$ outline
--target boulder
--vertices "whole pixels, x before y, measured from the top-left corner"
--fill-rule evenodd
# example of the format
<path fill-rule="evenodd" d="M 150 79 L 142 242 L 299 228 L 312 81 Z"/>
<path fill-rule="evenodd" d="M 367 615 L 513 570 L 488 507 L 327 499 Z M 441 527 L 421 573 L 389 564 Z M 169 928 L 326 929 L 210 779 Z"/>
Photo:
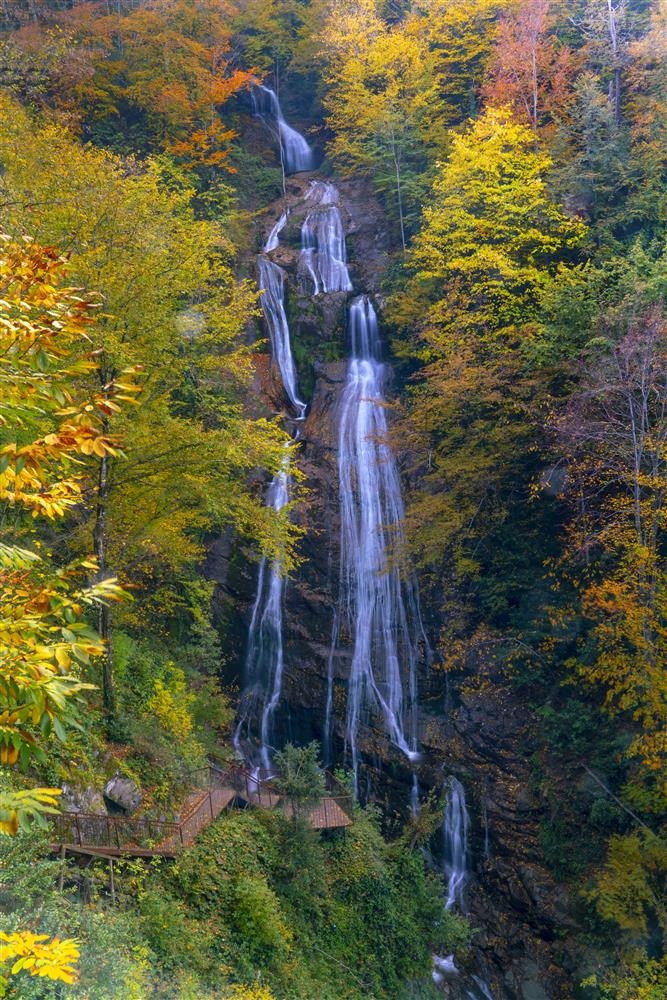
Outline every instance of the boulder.
<path fill-rule="evenodd" d="M 131 779 L 124 777 L 117 773 L 106 785 L 104 791 L 104 797 L 109 805 L 116 811 L 120 810 L 127 814 L 133 814 L 142 802 L 142 795 L 137 785 Z"/>

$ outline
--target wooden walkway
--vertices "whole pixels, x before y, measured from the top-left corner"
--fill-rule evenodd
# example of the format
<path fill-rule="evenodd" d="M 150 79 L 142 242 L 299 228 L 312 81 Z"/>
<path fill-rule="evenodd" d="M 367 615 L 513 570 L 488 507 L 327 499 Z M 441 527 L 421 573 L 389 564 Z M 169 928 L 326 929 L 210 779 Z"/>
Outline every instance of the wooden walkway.
<path fill-rule="evenodd" d="M 139 818 L 81 813 L 64 813 L 54 817 L 54 838 L 52 849 L 63 855 L 67 852 L 110 858 L 124 856 L 173 858 L 184 848 L 193 844 L 200 833 L 226 809 L 236 806 L 243 808 L 279 809 L 287 816 L 294 816 L 294 804 L 279 793 L 279 779 L 275 773 L 258 770 L 251 772 L 241 767 L 232 767 L 225 770 L 211 767 L 197 773 L 198 786 L 187 798 L 177 822 L 156 821 Z M 326 774 L 327 794 L 312 806 L 306 807 L 304 816 L 314 830 L 341 829 L 351 825 L 352 799 L 332 775 Z"/>

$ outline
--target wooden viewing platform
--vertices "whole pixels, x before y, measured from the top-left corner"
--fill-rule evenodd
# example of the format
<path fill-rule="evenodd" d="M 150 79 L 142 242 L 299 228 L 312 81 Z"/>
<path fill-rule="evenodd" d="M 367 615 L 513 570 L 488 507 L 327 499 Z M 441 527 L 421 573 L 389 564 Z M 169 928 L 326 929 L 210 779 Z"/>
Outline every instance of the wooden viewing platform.
<path fill-rule="evenodd" d="M 178 821 L 168 822 L 129 817 L 76 812 L 60 814 L 54 818 L 53 850 L 111 858 L 127 855 L 138 857 L 175 857 L 180 850 L 193 844 L 200 833 L 225 810 L 233 806 L 245 808 L 281 809 L 286 816 L 294 816 L 294 803 L 279 793 L 279 778 L 275 772 L 260 770 L 251 772 L 239 765 L 224 769 L 210 766 L 196 773 L 197 786 L 185 802 Z M 326 772 L 327 794 L 314 804 L 303 808 L 303 816 L 314 830 L 341 829 L 351 825 L 352 798 L 333 776 Z"/>

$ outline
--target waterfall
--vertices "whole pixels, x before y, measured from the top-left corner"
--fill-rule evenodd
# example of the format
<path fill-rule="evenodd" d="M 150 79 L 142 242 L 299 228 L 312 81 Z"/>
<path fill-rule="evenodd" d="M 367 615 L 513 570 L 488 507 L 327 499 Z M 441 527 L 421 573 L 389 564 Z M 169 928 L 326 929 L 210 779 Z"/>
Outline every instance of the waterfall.
<path fill-rule="evenodd" d="M 287 222 L 287 213 L 284 212 L 273 227 L 263 248 L 263 253 L 259 258 L 259 283 L 262 291 L 261 304 L 269 334 L 274 362 L 278 365 L 284 390 L 298 418 L 303 419 L 307 404 L 298 397 L 296 370 L 292 353 L 290 332 L 285 307 L 285 274 L 281 267 L 265 255 L 279 246 L 279 235 Z"/>
<path fill-rule="evenodd" d="M 465 901 L 464 892 L 468 876 L 468 843 L 469 817 L 466 805 L 464 788 L 457 778 L 453 777 L 447 782 L 447 796 L 442 827 L 444 861 L 443 867 L 447 882 L 446 910 L 450 910 L 456 905 L 465 913 L 467 909 Z M 432 975 L 434 982 L 440 984 L 448 977 L 460 975 L 452 955 L 444 957 L 432 955 L 433 966 Z M 469 1000 L 494 1000 L 488 984 L 479 975 L 467 973 L 466 996 Z"/>
<path fill-rule="evenodd" d="M 314 204 L 306 216 L 301 229 L 301 260 L 313 283 L 313 294 L 346 291 L 350 291 L 352 287 L 348 271 L 345 238 L 338 202 L 338 192 L 334 185 L 319 181 L 313 181 L 306 195 L 306 199 Z"/>
<path fill-rule="evenodd" d="M 297 173 L 314 169 L 314 157 L 312 149 L 304 137 L 298 132 L 288 125 L 284 118 L 278 98 L 274 90 L 264 85 L 258 85 L 252 89 L 253 112 L 258 118 L 274 120 L 277 127 L 280 146 L 281 158 L 285 174 Z"/>
<path fill-rule="evenodd" d="M 396 461 L 387 442 L 387 422 L 384 387 L 387 371 L 381 360 L 381 346 L 375 310 L 366 295 L 353 300 L 349 312 L 351 352 L 340 410 L 338 460 L 341 531 L 340 595 L 334 622 L 325 709 L 324 751 L 329 760 L 333 715 L 334 658 L 344 628 L 351 641 L 352 654 L 348 685 L 346 745 L 350 753 L 356 791 L 359 759 L 358 731 L 371 715 L 379 716 L 391 741 L 414 763 L 418 758 L 416 728 L 418 642 L 425 641 L 415 582 L 402 580 L 398 567 L 386 565 L 392 544 L 402 542 L 403 505 Z M 272 721 L 281 697 L 284 668 L 283 631 L 284 578 L 280 566 L 261 562 L 249 634 L 242 716 L 235 739 L 238 748 L 242 725 L 258 719 L 262 764 L 268 766 Z M 307 210 L 301 232 L 301 266 L 312 278 L 314 295 L 351 291 L 338 189 L 330 182 L 312 181 L 305 196 Z M 303 419 L 307 405 L 299 396 L 285 303 L 285 272 L 269 255 L 276 249 L 288 215 L 284 211 L 274 224 L 259 259 L 261 303 L 276 364 L 288 399 L 297 419 Z M 253 90 L 255 113 L 278 122 L 285 169 L 298 170 L 312 167 L 312 154 L 305 140 L 285 124 L 275 92 L 263 86 Z M 277 512 L 289 501 L 289 457 L 271 485 L 267 499 Z M 414 774 L 411 803 L 414 813 L 418 808 L 418 784 Z"/>
<path fill-rule="evenodd" d="M 263 253 L 266 254 L 276 249 L 279 245 L 279 237 L 287 222 L 288 218 L 288 211 L 283 211 L 271 230 L 269 235 L 263 248 Z"/>
<path fill-rule="evenodd" d="M 282 565 L 263 558 L 260 563 L 254 604 L 249 629 L 242 702 L 233 742 L 237 751 L 241 751 L 240 739 L 243 728 L 247 726 L 247 734 L 259 739 L 261 766 L 269 770 L 273 719 L 281 698 L 284 669 L 283 614 L 285 579 Z M 279 237 L 287 222 L 287 212 L 283 212 L 271 230 L 258 261 L 260 282 L 263 292 L 261 303 L 269 334 L 273 357 L 278 366 L 286 394 L 299 419 L 303 419 L 307 404 L 298 397 L 296 373 L 291 347 L 291 338 L 284 305 L 284 271 L 266 256 L 279 245 Z M 289 501 L 291 445 L 287 443 L 281 468 L 272 481 L 268 490 L 266 503 L 279 513 Z M 252 725 L 259 715 L 259 732 L 253 734 Z"/>
<path fill-rule="evenodd" d="M 467 863 L 469 818 L 466 806 L 464 788 L 456 778 L 452 778 L 449 787 L 443 822 L 444 869 L 447 879 L 447 895 L 446 908 L 450 909 L 456 904 L 465 912 L 464 890 L 468 873 Z"/>
<path fill-rule="evenodd" d="M 469 990 L 467 994 L 469 1000 L 480 1000 L 481 997 L 484 1000 L 494 1000 L 493 996 L 488 985 L 478 975 L 473 975 L 472 978 L 479 992 L 479 994 Z"/>
<path fill-rule="evenodd" d="M 240 750 L 240 734 L 245 723 L 250 737 L 253 720 L 259 715 L 260 720 L 259 731 L 261 767 L 270 768 L 270 750 L 272 743 L 272 721 L 281 696 L 284 665 L 283 640 L 283 610 L 285 579 L 279 564 L 263 558 L 260 564 L 254 604 L 249 628 L 242 709 L 233 744 Z M 289 501 L 289 478 L 290 452 L 286 450 L 281 469 L 272 481 L 267 494 L 267 504 L 278 513 Z"/>
<path fill-rule="evenodd" d="M 416 760 L 416 672 L 418 657 L 418 640 L 423 633 L 414 584 L 402 582 L 398 567 L 387 566 L 387 554 L 393 542 L 400 541 L 404 511 L 396 462 L 386 440 L 388 427 L 384 399 L 385 368 L 381 361 L 381 347 L 375 310 L 367 296 L 360 296 L 351 303 L 349 315 L 351 350 L 345 389 L 341 401 L 338 446 L 338 462 L 341 522 L 340 609 L 335 621 L 332 648 L 338 644 L 341 624 L 347 625 L 353 647 L 348 686 L 346 737 L 356 784 L 359 758 L 357 733 L 369 710 L 380 715 L 391 741 L 412 761 Z"/>

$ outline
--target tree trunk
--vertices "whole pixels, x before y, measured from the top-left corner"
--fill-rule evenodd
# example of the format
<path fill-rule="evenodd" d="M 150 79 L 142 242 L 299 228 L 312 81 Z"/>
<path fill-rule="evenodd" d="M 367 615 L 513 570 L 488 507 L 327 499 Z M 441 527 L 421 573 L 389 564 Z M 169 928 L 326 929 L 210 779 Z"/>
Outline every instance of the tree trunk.
<path fill-rule="evenodd" d="M 608 22 L 608 27 L 613 58 L 614 66 L 613 96 L 614 118 L 617 125 L 620 124 L 620 105 L 621 83 L 621 69 L 619 61 L 619 52 L 618 33 L 616 19 L 616 11 L 613 6 L 612 0 L 607 0 Z"/>
<path fill-rule="evenodd" d="M 532 59 L 532 121 L 535 138 L 535 147 L 537 152 L 538 144 L 538 135 L 537 131 L 538 123 L 538 84 L 537 61 L 537 38 L 535 38 L 531 53 Z"/>
<path fill-rule="evenodd" d="M 395 169 L 397 200 L 398 208 L 401 239 L 403 251 L 406 251 L 406 244 L 404 223 L 403 206 L 401 182 L 399 162 L 394 138 L 392 130 L 392 153 Z"/>
<path fill-rule="evenodd" d="M 98 564 L 98 578 L 103 579 L 107 573 L 106 551 L 107 547 L 107 516 L 109 485 L 109 456 L 100 459 L 98 482 L 96 515 L 93 536 L 95 553 Z M 114 719 L 116 715 L 116 700 L 113 664 L 112 625 L 110 608 L 104 603 L 99 606 L 98 623 L 98 631 L 105 644 L 102 665 L 102 689 L 104 710 L 108 720 Z M 105 422 L 104 431 L 108 429 Z"/>

